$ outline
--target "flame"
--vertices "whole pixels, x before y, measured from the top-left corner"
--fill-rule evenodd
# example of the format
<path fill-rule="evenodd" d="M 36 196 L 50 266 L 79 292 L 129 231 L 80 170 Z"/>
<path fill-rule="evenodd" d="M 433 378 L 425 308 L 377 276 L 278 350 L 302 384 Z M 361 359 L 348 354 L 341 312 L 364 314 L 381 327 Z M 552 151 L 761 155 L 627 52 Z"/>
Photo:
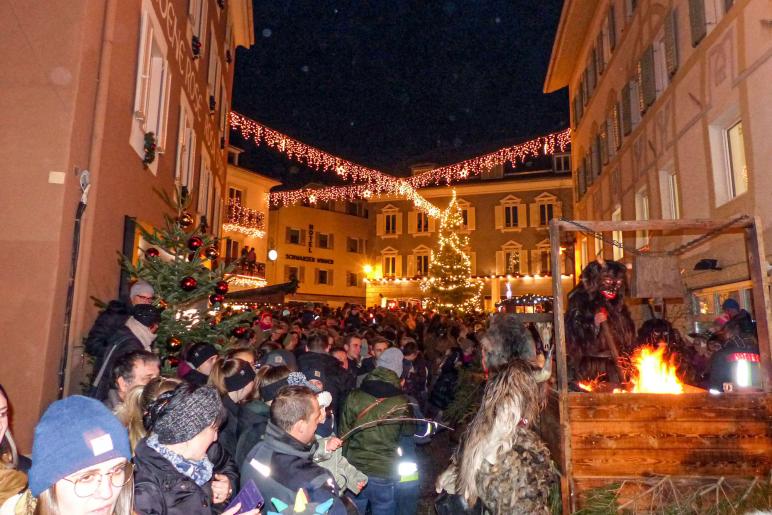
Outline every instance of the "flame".
<path fill-rule="evenodd" d="M 631 381 L 633 386 L 630 392 L 637 393 L 680 394 L 684 392 L 684 386 L 677 376 L 677 368 L 674 362 L 675 355 L 665 358 L 665 347 L 661 346 L 657 348 L 650 346 L 643 346 L 636 349 L 631 358 L 631 362 L 634 367 Z"/>
<path fill-rule="evenodd" d="M 581 389 L 588 392 L 592 392 L 594 390 L 595 386 L 591 381 L 582 381 L 577 383 L 577 386 Z"/>

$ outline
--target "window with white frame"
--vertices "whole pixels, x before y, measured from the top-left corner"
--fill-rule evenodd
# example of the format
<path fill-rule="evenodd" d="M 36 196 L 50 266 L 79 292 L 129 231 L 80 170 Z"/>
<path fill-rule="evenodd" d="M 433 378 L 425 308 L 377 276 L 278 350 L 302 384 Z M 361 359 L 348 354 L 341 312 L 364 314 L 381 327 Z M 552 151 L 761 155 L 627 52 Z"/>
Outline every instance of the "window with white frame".
<path fill-rule="evenodd" d="M 668 71 L 667 52 L 665 38 L 665 30 L 663 26 L 656 35 L 653 42 L 654 62 L 654 70 L 656 94 L 658 98 L 665 90 L 669 84 L 670 76 Z"/>
<path fill-rule="evenodd" d="M 571 167 L 570 154 L 555 154 L 553 157 L 553 170 L 557 173 L 565 173 L 571 171 Z"/>
<path fill-rule="evenodd" d="M 240 205 L 243 205 L 243 199 L 244 193 L 242 189 L 237 188 L 233 187 L 228 187 L 228 197 L 229 201 L 237 203 Z"/>
<path fill-rule="evenodd" d="M 302 230 L 296 228 L 288 227 L 286 230 L 286 243 L 300 245 L 302 244 Z"/>
<path fill-rule="evenodd" d="M 500 200 L 499 204 L 494 207 L 495 228 L 504 232 L 511 231 L 518 231 L 527 226 L 527 205 L 520 199 L 512 195 L 510 195 Z"/>
<path fill-rule="evenodd" d="M 145 139 L 147 134 L 152 133 L 155 139 L 157 154 L 164 154 L 167 126 L 171 75 L 166 57 L 167 53 L 167 45 L 160 25 L 152 9 L 143 9 L 141 23 L 133 118 L 130 140 L 130 144 L 140 157 L 145 157 Z M 157 170 L 157 157 L 148 167 L 154 174 Z"/>
<path fill-rule="evenodd" d="M 553 218 L 559 218 L 562 213 L 561 208 L 562 204 L 555 195 L 545 192 L 536 197 L 534 203 L 530 205 L 531 213 L 531 227 L 543 227 L 548 225 L 549 221 Z"/>
<path fill-rule="evenodd" d="M 500 275 L 505 274 L 519 274 L 524 275 L 528 274 L 527 256 L 527 252 L 523 249 L 521 244 L 513 241 L 509 241 L 502 246 L 500 250 L 496 252 L 496 273 Z"/>
<path fill-rule="evenodd" d="M 317 232 L 317 247 L 324 249 L 333 249 L 333 235 L 319 232 Z"/>
<path fill-rule="evenodd" d="M 180 117 L 177 150 L 177 157 L 175 171 L 175 182 L 181 186 L 185 187 L 189 192 L 192 191 L 194 185 L 196 153 L 196 134 L 194 128 L 194 118 L 188 100 L 182 93 L 180 105 Z"/>
<path fill-rule="evenodd" d="M 420 211 L 416 212 L 416 232 L 421 233 L 425 233 L 429 232 L 429 218 L 427 213 Z"/>
<path fill-rule="evenodd" d="M 393 214 L 385 214 L 385 234 L 397 234 L 397 215 L 392 213 Z"/>
<path fill-rule="evenodd" d="M 285 281 L 290 281 L 295 278 L 299 283 L 302 283 L 304 278 L 304 267 L 300 266 L 293 266 L 285 265 Z"/>
<path fill-rule="evenodd" d="M 188 14 L 193 36 L 197 37 L 202 45 L 204 44 L 204 37 L 207 19 L 207 6 L 208 0 L 189 0 L 189 9 Z"/>
<path fill-rule="evenodd" d="M 359 284 L 359 278 L 357 273 L 351 272 L 347 272 L 347 274 L 346 285 L 350 287 L 357 287 Z"/>
<path fill-rule="evenodd" d="M 398 255 L 397 250 L 389 247 L 381 251 L 382 276 L 387 277 L 395 277 L 400 276 L 402 272 L 401 267 L 401 256 Z"/>
<path fill-rule="evenodd" d="M 532 258 L 531 262 L 533 274 L 549 274 L 551 271 L 551 248 L 549 240 L 543 240 L 537 244 L 536 248 L 532 252 Z"/>
<path fill-rule="evenodd" d="M 231 13 L 230 9 L 226 9 L 226 32 L 224 42 L 224 46 L 225 66 L 227 69 L 233 61 L 234 56 L 233 33 L 233 28 L 231 18 Z"/>
<path fill-rule="evenodd" d="M 743 121 L 734 115 L 737 111 L 736 107 L 709 127 L 715 196 L 717 205 L 721 205 L 747 192 L 749 180 L 745 151 L 743 128 Z"/>
<path fill-rule="evenodd" d="M 430 261 L 431 249 L 424 245 L 414 248 L 412 255 L 408 255 L 408 276 L 420 276 L 424 277 L 428 275 L 429 271 Z"/>
<path fill-rule="evenodd" d="M 229 99 L 228 101 L 226 87 L 221 87 L 220 100 L 219 130 L 220 144 L 220 148 L 224 149 L 227 142 L 228 128 L 228 121 L 230 109 Z"/>
<path fill-rule="evenodd" d="M 614 260 L 621 260 L 624 255 L 624 249 L 620 246 L 615 245 L 612 247 L 613 257 Z M 614 221 L 622 221 L 622 211 L 621 206 L 617 205 L 612 213 L 611 220 Z M 619 230 L 614 230 L 616 231 L 612 231 L 612 238 L 621 245 L 623 244 L 623 232 Z"/>
<path fill-rule="evenodd" d="M 637 191 L 635 197 L 636 220 L 642 221 L 645 220 L 649 220 L 649 199 L 648 190 L 645 186 Z M 649 234 L 648 230 L 640 230 L 636 232 L 636 248 L 640 249 L 649 245 Z"/>
<path fill-rule="evenodd" d="M 402 232 L 401 228 L 402 224 L 402 215 L 397 208 L 390 204 L 381 209 L 381 210 L 376 217 L 376 231 L 377 235 L 383 238 L 394 238 Z"/>
<path fill-rule="evenodd" d="M 212 222 L 212 227 L 211 234 L 218 238 L 220 234 L 222 222 L 221 218 L 222 214 L 222 201 L 221 188 L 218 180 L 214 178 L 213 202 L 211 218 Z"/>
<path fill-rule="evenodd" d="M 316 283 L 324 285 L 333 285 L 332 278 L 333 273 L 331 270 L 323 269 L 316 269 Z"/>
<path fill-rule="evenodd" d="M 472 231 L 476 229 L 476 220 L 475 209 L 468 201 L 461 199 L 457 200 L 459 206 L 461 210 L 462 224 L 461 231 Z"/>
<path fill-rule="evenodd" d="M 217 50 L 215 32 L 213 26 L 210 35 L 210 45 L 208 69 L 208 76 L 207 87 L 209 110 L 213 114 L 216 110 L 218 102 L 222 101 L 221 95 L 222 77 L 222 65 Z"/>

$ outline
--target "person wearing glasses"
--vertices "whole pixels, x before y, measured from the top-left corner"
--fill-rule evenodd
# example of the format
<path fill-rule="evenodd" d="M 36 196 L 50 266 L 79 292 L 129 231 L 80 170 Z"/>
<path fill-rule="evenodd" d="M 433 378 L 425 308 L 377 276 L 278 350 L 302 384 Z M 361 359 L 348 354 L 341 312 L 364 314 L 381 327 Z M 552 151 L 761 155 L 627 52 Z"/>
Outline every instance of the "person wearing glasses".
<path fill-rule="evenodd" d="M 74 396 L 52 403 L 35 427 L 32 455 L 32 466 L 29 473 L 29 489 L 20 495 L 15 506 L 16 512 L 44 515 L 64 514 L 71 515 L 131 515 L 133 494 L 133 467 L 130 461 L 131 453 L 126 430 L 107 408 L 96 400 L 81 396 Z"/>
<path fill-rule="evenodd" d="M 152 304 L 155 294 L 153 287 L 144 280 L 138 280 L 130 287 L 128 303 L 122 300 L 112 300 L 98 316 L 91 329 L 84 344 L 86 352 L 98 359 L 103 357 L 107 348 L 110 337 L 120 328 L 124 326 L 131 313 L 132 307 L 144 304 Z"/>

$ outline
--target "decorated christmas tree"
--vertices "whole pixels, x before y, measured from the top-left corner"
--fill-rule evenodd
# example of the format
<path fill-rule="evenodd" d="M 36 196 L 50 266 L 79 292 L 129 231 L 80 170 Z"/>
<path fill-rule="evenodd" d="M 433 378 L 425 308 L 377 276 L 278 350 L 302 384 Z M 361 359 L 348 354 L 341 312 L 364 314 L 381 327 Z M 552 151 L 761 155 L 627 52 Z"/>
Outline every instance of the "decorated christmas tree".
<path fill-rule="evenodd" d="M 463 214 L 456 198 L 456 193 L 453 189 L 452 198 L 447 208 L 441 213 L 437 249 L 432 254 L 429 270 L 428 277 L 422 284 L 422 290 L 435 298 L 437 306 L 441 307 L 466 311 L 473 311 L 481 309 L 481 301 L 482 283 L 471 277 L 471 260 L 465 250 L 469 245 L 469 237 L 461 232 L 463 228 Z"/>
<path fill-rule="evenodd" d="M 232 337 L 244 337 L 250 329 L 249 321 L 254 315 L 249 312 L 237 315 L 230 315 L 223 312 L 222 307 L 229 286 L 224 277 L 227 270 L 223 263 L 217 264 L 218 252 L 214 239 L 203 231 L 201 226 L 187 210 L 190 200 L 184 189 L 177 192 L 173 198 L 163 192 L 159 195 L 174 212 L 174 216 L 165 215 L 165 228 L 148 231 L 139 226 L 144 238 L 150 246 L 140 251 L 140 256 L 136 263 L 126 256 L 122 256 L 122 265 L 132 278 L 145 280 L 153 286 L 156 297 L 154 303 L 163 309 L 155 345 L 163 362 L 172 366 L 183 347 L 192 342 L 209 342 L 220 348 L 227 346 Z"/>

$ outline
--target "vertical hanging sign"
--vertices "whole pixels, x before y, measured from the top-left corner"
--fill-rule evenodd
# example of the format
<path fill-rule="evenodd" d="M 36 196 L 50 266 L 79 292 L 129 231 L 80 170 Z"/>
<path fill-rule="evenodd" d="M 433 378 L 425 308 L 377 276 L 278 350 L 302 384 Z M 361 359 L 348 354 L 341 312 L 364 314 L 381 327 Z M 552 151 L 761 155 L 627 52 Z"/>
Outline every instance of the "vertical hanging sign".
<path fill-rule="evenodd" d="M 308 252 L 312 254 L 312 246 L 314 235 L 314 226 L 313 224 L 309 224 L 308 229 Z"/>

